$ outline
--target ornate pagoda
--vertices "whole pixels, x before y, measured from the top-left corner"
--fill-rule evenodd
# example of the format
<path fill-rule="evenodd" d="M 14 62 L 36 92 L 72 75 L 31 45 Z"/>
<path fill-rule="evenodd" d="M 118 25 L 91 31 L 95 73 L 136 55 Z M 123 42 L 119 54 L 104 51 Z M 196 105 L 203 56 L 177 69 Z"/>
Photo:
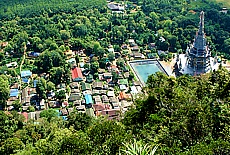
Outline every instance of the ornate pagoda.
<path fill-rule="evenodd" d="M 205 37 L 204 28 L 204 14 L 203 10 L 200 14 L 200 18 L 199 29 L 195 36 L 194 43 L 188 46 L 186 53 L 187 55 L 188 67 L 193 69 L 193 75 L 200 74 L 208 72 L 211 68 L 210 61 L 211 53 L 208 47 L 207 42 Z"/>

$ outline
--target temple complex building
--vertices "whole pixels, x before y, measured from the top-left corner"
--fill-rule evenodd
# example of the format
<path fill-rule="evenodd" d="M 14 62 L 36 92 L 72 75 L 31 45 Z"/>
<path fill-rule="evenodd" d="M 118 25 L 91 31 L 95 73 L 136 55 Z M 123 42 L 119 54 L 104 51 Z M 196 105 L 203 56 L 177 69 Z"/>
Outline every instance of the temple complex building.
<path fill-rule="evenodd" d="M 200 14 L 200 19 L 199 28 L 197 32 L 193 43 L 189 45 L 188 46 L 186 50 L 186 54 L 184 54 L 178 55 L 176 62 L 178 66 L 179 72 L 182 74 L 188 74 L 194 76 L 200 74 L 206 73 L 212 70 L 217 69 L 218 69 L 218 65 L 217 61 L 213 58 L 211 56 L 211 52 L 208 46 L 208 44 L 205 37 L 204 28 L 204 13 L 203 10 Z"/>

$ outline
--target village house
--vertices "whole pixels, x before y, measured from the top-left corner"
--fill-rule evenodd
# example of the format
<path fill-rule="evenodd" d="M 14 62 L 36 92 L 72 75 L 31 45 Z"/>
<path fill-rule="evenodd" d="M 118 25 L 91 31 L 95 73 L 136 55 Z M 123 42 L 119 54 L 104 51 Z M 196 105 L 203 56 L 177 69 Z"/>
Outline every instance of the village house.
<path fill-rule="evenodd" d="M 108 110 L 104 110 L 100 113 L 103 114 L 101 115 L 108 116 L 108 118 L 109 120 L 114 119 L 118 119 L 120 111 L 117 109 L 106 109 Z"/>
<path fill-rule="evenodd" d="M 103 103 L 109 103 L 109 99 L 106 95 L 102 95 L 102 99 Z"/>
<path fill-rule="evenodd" d="M 76 67 L 71 70 L 72 74 L 72 79 L 74 82 L 78 82 L 83 80 L 83 77 L 81 69 L 77 67 Z"/>
<path fill-rule="evenodd" d="M 85 113 L 86 111 L 85 106 L 83 105 L 79 105 L 81 106 L 76 106 L 77 111 L 80 112 Z"/>
<path fill-rule="evenodd" d="M 101 98 L 98 94 L 98 96 L 93 96 L 94 102 L 96 104 L 101 104 L 102 102 Z"/>
<path fill-rule="evenodd" d="M 103 82 L 93 82 L 92 86 L 94 90 L 95 89 L 99 89 L 99 90 L 103 89 Z"/>
<path fill-rule="evenodd" d="M 6 64 L 7 68 L 14 68 L 18 66 L 17 62 L 13 62 Z"/>
<path fill-rule="evenodd" d="M 85 100 L 86 108 L 91 108 L 93 103 L 92 96 L 90 94 L 86 94 L 85 96 Z"/>
<path fill-rule="evenodd" d="M 106 79 L 112 79 L 112 74 L 110 73 L 103 73 L 103 78 Z"/>
<path fill-rule="evenodd" d="M 91 88 L 90 84 L 83 82 L 81 82 L 81 89 L 82 91 L 91 90 Z"/>

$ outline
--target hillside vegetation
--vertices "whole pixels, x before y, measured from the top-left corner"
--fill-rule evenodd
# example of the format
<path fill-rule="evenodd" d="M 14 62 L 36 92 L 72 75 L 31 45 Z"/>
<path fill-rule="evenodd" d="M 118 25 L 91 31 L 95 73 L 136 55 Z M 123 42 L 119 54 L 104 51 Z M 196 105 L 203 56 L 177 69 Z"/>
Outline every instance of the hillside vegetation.
<path fill-rule="evenodd" d="M 59 12 L 73 13 L 77 11 L 82 11 L 86 9 L 95 8 L 100 8 L 105 7 L 106 3 L 106 0 L 55 0 L 7 0 L 1 0 L 0 3 L 0 18 L 6 18 L 11 19 L 17 17 L 17 16 L 22 17 L 28 17 L 37 16 L 46 12 L 50 14 L 55 14 Z"/>
<path fill-rule="evenodd" d="M 216 2 L 224 4 L 223 5 L 223 7 L 228 7 L 226 8 L 230 9 L 230 1 L 228 0 L 215 0 Z"/>
<path fill-rule="evenodd" d="M 127 51 L 121 49 L 122 44 L 128 44 L 128 39 L 133 38 L 140 49 L 139 51 L 142 55 L 150 43 L 155 43 L 156 48 L 147 50 L 157 55 L 157 50 L 169 51 L 172 58 L 172 53 L 183 53 L 193 40 L 199 24 L 199 14 L 202 9 L 205 13 L 205 31 L 208 42 L 213 55 L 222 55 L 230 60 L 230 12 L 226 14 L 218 12 L 223 8 L 216 3 L 206 0 L 134 0 L 126 1 L 127 7 L 124 14 L 114 14 L 107 8 L 105 0 L 0 0 L 0 41 L 1 45 L 0 60 L 0 107 L 5 107 L 6 101 L 9 97 L 10 92 L 9 88 L 17 81 L 20 74 L 17 70 L 5 67 L 7 63 L 14 61 L 20 62 L 25 50 L 27 54 L 32 51 L 40 54 L 37 58 L 26 59 L 22 66 L 23 70 L 30 70 L 34 74 L 44 73 L 45 77 L 39 79 L 36 88 L 36 95 L 41 99 L 48 100 L 47 93 L 52 90 L 56 91 L 56 86 L 63 82 L 68 90 L 63 89 L 56 94 L 56 98 L 60 100 L 66 98 L 65 91 L 70 91 L 70 64 L 66 63 L 67 57 L 64 52 L 71 50 L 80 52 L 84 50 L 86 59 L 84 68 L 92 73 L 95 81 L 99 80 L 98 69 L 106 69 L 108 60 L 112 62 L 115 56 L 107 51 L 112 44 L 116 53 L 120 52 L 123 57 L 119 58 L 116 64 L 120 68 L 124 68 L 130 58 Z M 34 154 L 57 155 L 117 155 L 140 151 L 147 152 L 154 151 L 158 154 L 188 155 L 193 154 L 230 154 L 230 75 L 228 71 L 220 67 L 220 69 L 205 75 L 194 77 L 184 75 L 177 78 L 169 77 L 162 73 L 157 73 L 150 76 L 140 98 L 136 99 L 133 106 L 118 120 L 110 120 L 106 117 L 91 117 L 74 109 L 65 121 L 58 116 L 56 109 L 52 108 L 42 111 L 38 120 L 30 120 L 26 123 L 24 116 L 19 114 L 22 105 L 19 100 L 13 103 L 14 109 L 10 111 L 0 111 L 0 154 L 8 154 L 29 155 Z M 118 82 L 119 74 L 112 71 L 114 83 Z M 129 75 L 127 85 L 132 86 L 133 75 Z M 83 59 L 77 55 L 74 59 L 79 63 Z M 28 83 L 24 83 L 21 87 L 27 87 Z M 116 85 L 113 90 L 119 89 Z M 93 59 L 88 58 L 93 55 Z M 165 56 L 167 61 L 169 56 Z M 70 108 L 74 106 L 69 104 Z M 161 41 L 163 37 L 165 41 Z"/>

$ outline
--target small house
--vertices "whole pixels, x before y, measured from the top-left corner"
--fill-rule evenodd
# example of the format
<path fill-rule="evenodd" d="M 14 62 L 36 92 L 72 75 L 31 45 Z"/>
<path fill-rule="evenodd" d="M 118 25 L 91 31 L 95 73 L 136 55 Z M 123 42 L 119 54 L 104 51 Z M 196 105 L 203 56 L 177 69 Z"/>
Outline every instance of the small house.
<path fill-rule="evenodd" d="M 102 99 L 103 103 L 109 103 L 109 99 L 106 95 L 102 95 Z"/>
<path fill-rule="evenodd" d="M 90 90 L 91 88 L 90 84 L 83 82 L 81 82 L 81 85 L 82 91 Z"/>
<path fill-rule="evenodd" d="M 118 101 L 117 97 L 113 96 L 115 97 L 110 97 L 109 100 L 111 104 L 120 102 Z"/>
<path fill-rule="evenodd" d="M 77 100 L 80 100 L 81 98 L 80 94 L 71 94 L 68 100 L 69 102 L 73 102 Z"/>
<path fill-rule="evenodd" d="M 10 97 L 17 97 L 18 99 L 19 90 L 17 89 L 10 89 Z"/>
<path fill-rule="evenodd" d="M 103 89 L 103 82 L 94 82 L 92 85 L 93 88 L 96 89 Z"/>
<path fill-rule="evenodd" d="M 25 70 L 27 71 L 21 71 L 21 78 L 28 78 L 32 76 L 32 72 L 29 70 Z"/>
<path fill-rule="evenodd" d="M 77 67 L 76 67 L 71 70 L 72 74 L 72 79 L 74 82 L 78 82 L 83 80 L 83 77 L 81 69 Z"/>
<path fill-rule="evenodd" d="M 91 108 L 93 103 L 92 96 L 90 94 L 86 94 L 85 96 L 86 108 Z"/>
<path fill-rule="evenodd" d="M 100 91 L 95 89 L 92 90 L 92 95 L 99 95 L 100 93 Z"/>
<path fill-rule="evenodd" d="M 31 52 L 28 53 L 28 57 L 40 57 L 38 56 L 42 53 L 34 52 L 35 51 Z"/>
<path fill-rule="evenodd" d="M 81 100 L 75 100 L 73 103 L 74 106 L 80 106 L 81 104 Z"/>
<path fill-rule="evenodd" d="M 107 91 L 108 90 L 100 90 L 100 94 L 102 95 L 106 95 Z"/>
<path fill-rule="evenodd" d="M 64 109 L 60 109 L 61 115 L 64 116 L 68 115 L 68 112 L 66 108 L 62 108 Z"/>
<path fill-rule="evenodd" d="M 117 109 L 106 109 L 108 110 L 103 110 L 101 114 L 105 116 L 107 115 L 109 119 L 118 119 L 119 114 L 119 110 Z"/>
<path fill-rule="evenodd" d="M 112 74 L 110 73 L 103 73 L 103 78 L 106 79 L 111 79 L 112 78 Z"/>
<path fill-rule="evenodd" d="M 138 94 L 138 90 L 137 90 L 136 86 L 131 86 L 131 93 L 134 94 Z"/>
<path fill-rule="evenodd" d="M 93 98 L 95 102 L 95 104 L 99 104 L 102 103 L 101 97 L 99 96 L 94 96 Z"/>
<path fill-rule="evenodd" d="M 126 79 L 120 79 L 118 83 L 120 84 L 118 85 L 123 85 L 128 86 L 128 80 Z"/>
<path fill-rule="evenodd" d="M 127 90 L 127 89 L 126 85 L 121 85 L 119 86 L 121 91 L 126 90 Z"/>
<path fill-rule="evenodd" d="M 114 91 L 108 91 L 107 94 L 108 97 L 114 97 L 115 95 Z"/>
<path fill-rule="evenodd" d="M 85 106 L 83 105 L 79 105 L 81 106 L 76 106 L 77 111 L 80 112 L 85 113 L 86 111 Z"/>
<path fill-rule="evenodd" d="M 72 82 L 71 84 L 70 82 L 70 86 L 72 89 L 76 89 L 79 88 L 78 82 Z"/>
<path fill-rule="evenodd" d="M 13 62 L 6 64 L 7 68 L 14 68 L 18 66 L 17 62 Z"/>
<path fill-rule="evenodd" d="M 94 81 L 93 76 L 94 75 L 90 74 L 86 77 L 86 82 L 91 83 Z"/>

